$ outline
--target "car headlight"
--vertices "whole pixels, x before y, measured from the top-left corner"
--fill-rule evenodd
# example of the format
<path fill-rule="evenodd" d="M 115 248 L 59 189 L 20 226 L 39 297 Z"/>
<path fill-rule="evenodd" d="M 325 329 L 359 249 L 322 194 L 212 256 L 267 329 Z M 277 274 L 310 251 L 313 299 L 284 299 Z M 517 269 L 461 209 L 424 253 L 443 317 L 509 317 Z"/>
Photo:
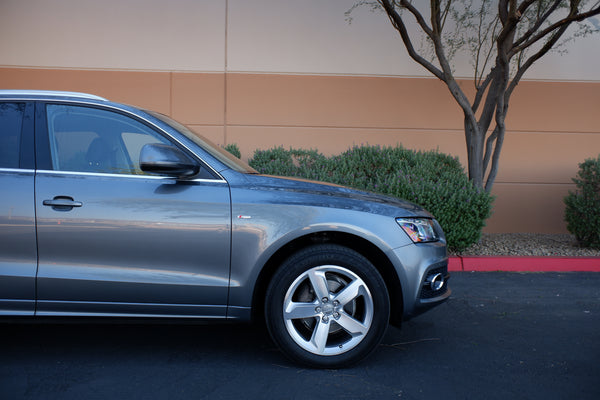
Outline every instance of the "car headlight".
<path fill-rule="evenodd" d="M 434 227 L 434 223 L 432 219 L 424 218 L 396 218 L 396 221 L 411 239 L 414 243 L 433 242 L 439 240 L 439 236 Z"/>

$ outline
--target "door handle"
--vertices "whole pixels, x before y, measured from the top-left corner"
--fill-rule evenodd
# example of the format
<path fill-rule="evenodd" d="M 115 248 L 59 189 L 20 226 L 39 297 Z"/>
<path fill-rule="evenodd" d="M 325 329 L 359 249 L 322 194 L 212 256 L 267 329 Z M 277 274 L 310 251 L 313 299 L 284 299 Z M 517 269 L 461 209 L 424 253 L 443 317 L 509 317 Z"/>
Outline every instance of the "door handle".
<path fill-rule="evenodd" d="M 83 203 L 78 201 L 74 201 L 74 199 L 70 197 L 66 196 L 57 196 L 50 200 L 44 200 L 43 203 L 44 206 L 50 206 L 54 209 L 58 211 L 66 211 L 70 210 L 74 207 L 82 207 Z"/>

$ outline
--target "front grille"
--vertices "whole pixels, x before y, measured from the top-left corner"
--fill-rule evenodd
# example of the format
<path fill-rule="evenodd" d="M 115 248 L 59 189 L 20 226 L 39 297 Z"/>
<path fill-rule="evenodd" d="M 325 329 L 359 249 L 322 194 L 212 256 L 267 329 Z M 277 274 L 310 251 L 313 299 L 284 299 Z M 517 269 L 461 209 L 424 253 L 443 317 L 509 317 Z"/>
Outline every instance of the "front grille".
<path fill-rule="evenodd" d="M 447 265 L 441 267 L 435 268 L 427 272 L 425 280 L 424 280 L 420 295 L 420 299 L 429 299 L 441 296 L 447 292 L 448 288 L 448 284 L 449 276 L 447 268 Z M 430 286 L 428 282 L 429 278 L 436 275 L 436 274 L 441 273 L 444 277 L 444 282 L 442 287 L 438 290 L 433 290 Z"/>

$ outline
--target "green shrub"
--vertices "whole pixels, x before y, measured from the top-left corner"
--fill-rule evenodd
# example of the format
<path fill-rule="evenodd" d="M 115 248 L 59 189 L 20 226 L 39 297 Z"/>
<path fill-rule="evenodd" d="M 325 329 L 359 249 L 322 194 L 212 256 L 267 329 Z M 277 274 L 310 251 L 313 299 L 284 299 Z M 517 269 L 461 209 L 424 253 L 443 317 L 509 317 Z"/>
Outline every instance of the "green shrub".
<path fill-rule="evenodd" d="M 490 215 L 493 198 L 486 192 L 475 188 L 468 180 L 458 159 L 438 152 L 417 152 L 399 147 L 360 146 L 352 148 L 341 154 L 328 158 L 314 150 L 285 149 L 281 147 L 264 151 L 258 150 L 250 161 L 251 165 L 261 173 L 275 175 L 292 176 L 324 181 L 402 198 L 421 205 L 435 215 L 445 231 L 449 246 L 452 250 L 460 251 L 479 240 L 485 221 Z"/>
<path fill-rule="evenodd" d="M 600 249 L 600 154 L 597 159 L 588 159 L 579 165 L 579 171 L 577 177 L 572 179 L 576 186 L 576 192 L 571 192 L 565 197 L 564 201 L 566 205 L 565 218 L 567 225 L 567 229 L 574 235 L 581 246 Z"/>
<path fill-rule="evenodd" d="M 241 153 L 239 148 L 237 144 L 233 143 L 231 144 L 230 144 L 223 146 L 224 149 L 236 157 L 241 159 Z"/>
<path fill-rule="evenodd" d="M 250 165 L 262 174 L 305 178 L 307 179 L 320 180 L 319 170 L 326 162 L 326 158 L 316 150 L 311 150 L 295 149 L 285 150 L 282 146 L 268 150 L 256 150 L 253 157 L 249 162 Z"/>

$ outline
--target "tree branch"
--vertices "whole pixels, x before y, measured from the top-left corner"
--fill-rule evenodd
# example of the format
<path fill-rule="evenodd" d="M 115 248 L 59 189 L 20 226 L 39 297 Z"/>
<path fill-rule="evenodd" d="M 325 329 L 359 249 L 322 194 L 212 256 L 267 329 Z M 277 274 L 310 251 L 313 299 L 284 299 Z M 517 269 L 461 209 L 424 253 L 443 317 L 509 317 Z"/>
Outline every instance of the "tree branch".
<path fill-rule="evenodd" d="M 394 27 L 398 31 L 411 58 L 421 65 L 440 80 L 445 81 L 445 78 L 443 72 L 425 58 L 418 54 L 413 45 L 403 20 L 396 10 L 393 3 L 389 0 L 378 0 L 386 12 L 390 21 Z M 431 30 L 428 28 L 426 34 L 430 35 Z M 418 13 L 418 10 L 414 10 Z"/>
<path fill-rule="evenodd" d="M 487 132 L 494 118 L 494 115 L 498 113 L 498 105 L 501 98 L 503 98 L 506 87 L 507 71 L 506 66 L 498 62 L 494 68 L 490 73 L 491 79 L 481 115 L 479 119 L 479 126 L 482 132 Z"/>
<path fill-rule="evenodd" d="M 452 70 L 445 53 L 442 41 L 442 32 L 440 11 L 439 4 L 439 0 L 431 0 L 430 3 L 431 11 L 432 33 L 431 38 L 434 44 L 434 49 L 439 62 L 441 67 L 444 74 L 447 78 L 446 82 L 448 82 L 449 77 L 452 77 Z"/>
<path fill-rule="evenodd" d="M 402 7 L 407 9 L 415 18 L 418 24 L 429 37 L 432 37 L 433 33 L 431 28 L 427 24 L 427 23 L 421 13 L 412 5 L 410 1 L 404 0 L 399 0 L 399 5 Z M 381 0 L 385 3 L 389 3 L 389 0 Z"/>
<path fill-rule="evenodd" d="M 496 40 L 497 43 L 504 43 L 509 37 L 513 35 L 517 25 L 521 17 L 521 13 L 516 9 L 516 4 L 515 0 L 510 0 L 508 5 L 506 0 L 500 0 L 499 3 L 499 13 L 501 22 L 503 27 L 498 36 Z M 505 9 L 507 5 L 510 9 Z"/>
<path fill-rule="evenodd" d="M 569 25 L 574 22 L 579 22 L 596 15 L 600 15 L 600 6 L 596 6 L 585 13 L 577 13 L 575 9 L 572 8 L 570 14 L 566 17 L 556 22 L 532 37 L 528 40 L 517 46 L 514 46 L 509 54 L 511 56 L 533 45 L 554 31 L 566 25 Z"/>
<path fill-rule="evenodd" d="M 485 188 L 487 192 L 491 192 L 494 183 L 497 175 L 499 164 L 499 160 L 504 138 L 505 129 L 504 127 L 498 128 L 499 130 L 497 137 L 493 155 L 492 160 L 492 164 L 490 172 L 486 181 Z"/>
<path fill-rule="evenodd" d="M 483 65 L 481 65 L 481 74 L 478 78 L 476 75 L 476 82 L 481 80 L 484 72 L 492 56 L 494 46 L 490 45 L 490 46 L 486 53 L 484 60 Z M 494 38 L 496 34 L 496 29 L 499 24 L 499 20 L 495 19 L 494 23 L 489 26 L 485 33 L 485 37 L 489 37 Z M 476 60 L 476 64 L 475 68 L 476 74 L 480 64 L 480 50 L 483 45 L 483 40 L 480 40 L 478 44 L 478 50 Z M 491 28 L 492 30 L 491 36 L 489 33 Z"/>
<path fill-rule="evenodd" d="M 452 1 L 453 0 L 448 0 L 448 1 L 444 10 L 441 16 L 442 16 L 441 21 L 442 19 L 441 25 L 442 31 L 444 27 L 448 16 L 451 9 Z"/>
<path fill-rule="evenodd" d="M 477 126 L 477 122 L 471 107 L 469 100 L 453 77 L 451 68 L 444 53 L 439 32 L 439 14 L 432 15 L 432 20 L 434 24 L 434 29 L 430 28 L 421 14 L 408 0 L 378 0 L 386 12 L 392 24 L 399 32 L 410 56 L 434 75 L 441 80 L 446 83 L 452 95 L 463 110 L 465 117 L 469 119 L 473 126 Z M 425 32 L 433 42 L 437 58 L 442 68 L 442 71 L 417 53 L 413 46 L 403 19 L 396 10 L 395 5 L 406 9 L 411 13 Z M 439 4 L 439 0 L 431 0 L 432 4 L 432 11 L 435 10 L 435 5 Z"/>
<path fill-rule="evenodd" d="M 508 98 L 504 95 L 499 95 L 497 101 L 495 115 L 496 126 L 493 133 L 488 140 L 489 145 L 494 141 L 495 143 L 494 149 L 491 162 L 492 162 L 490 170 L 485 186 L 486 191 L 490 192 L 495 181 L 497 175 L 500 155 L 506 130 L 505 119 L 508 109 Z M 499 79 L 504 92 L 506 90 L 509 77 L 509 71 L 506 69 L 498 74 L 500 75 Z M 484 158 L 484 173 L 487 168 L 487 164 L 489 161 L 489 156 L 488 149 L 492 150 L 490 145 L 486 150 Z M 494 140 L 489 140 L 493 137 L 494 135 Z"/>
<path fill-rule="evenodd" d="M 500 0 L 498 3 L 498 15 L 500 20 L 503 25 L 507 23 L 506 22 L 508 18 L 508 7 L 507 0 Z"/>
<path fill-rule="evenodd" d="M 484 82 L 476 87 L 477 90 L 475 98 L 472 107 L 473 112 L 477 112 L 477 110 L 480 104 L 484 94 L 491 82 L 492 81 L 493 71 L 491 71 L 487 76 Z"/>
<path fill-rule="evenodd" d="M 513 46 L 518 46 L 522 43 L 542 26 L 543 24 L 557 8 L 561 4 L 562 0 L 556 0 L 543 15 L 538 17 L 533 27 L 531 27 L 528 31 L 524 33 L 520 39 L 516 40 Z M 529 5 L 523 4 L 520 8 L 521 15 L 526 13 L 528 6 L 532 3 L 530 0 Z"/>
<path fill-rule="evenodd" d="M 569 25 L 565 24 L 559 28 L 540 50 L 536 53 L 527 59 L 523 65 L 519 68 L 508 87 L 505 95 L 506 97 L 506 102 L 507 102 L 516 86 L 517 86 L 522 77 L 529 68 L 538 60 L 550 51 L 552 48 L 569 27 Z"/>
<path fill-rule="evenodd" d="M 521 3 L 521 4 L 518 9 L 517 11 L 518 11 L 520 15 L 524 15 L 528 8 L 533 4 L 538 2 L 540 0 L 528 0 Z M 558 0 L 559 3 L 562 0 Z"/>
<path fill-rule="evenodd" d="M 497 125 L 491 135 L 487 138 L 486 142 L 485 155 L 484 153 L 483 167 L 484 171 L 487 170 L 491 156 L 494 139 L 495 141 L 498 136 L 498 132 L 499 128 Z"/>

